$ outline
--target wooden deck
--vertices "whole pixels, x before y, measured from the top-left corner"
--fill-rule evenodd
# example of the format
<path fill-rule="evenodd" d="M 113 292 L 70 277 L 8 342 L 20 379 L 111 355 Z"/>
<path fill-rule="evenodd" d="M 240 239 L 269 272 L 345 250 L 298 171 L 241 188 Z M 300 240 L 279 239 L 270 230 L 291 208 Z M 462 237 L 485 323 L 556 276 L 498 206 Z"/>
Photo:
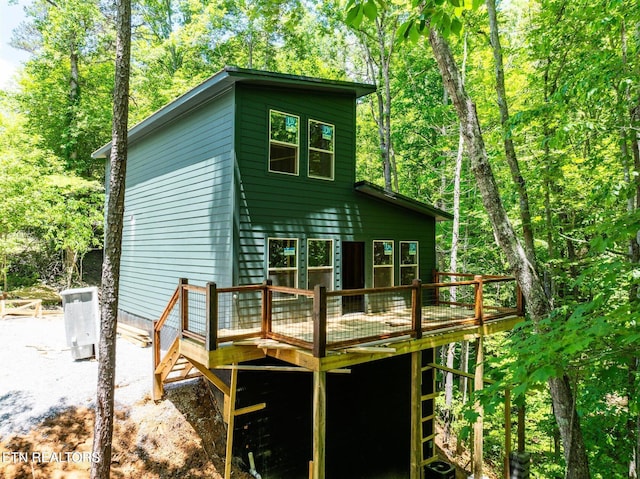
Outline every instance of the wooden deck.
<path fill-rule="evenodd" d="M 349 373 L 352 366 L 402 355 L 411 355 L 411 445 L 410 478 L 418 479 L 425 465 L 436 460 L 434 417 L 436 392 L 435 377 L 435 347 L 457 341 L 478 339 L 474 389 L 482 389 L 483 377 L 483 336 L 511 329 L 524 318 L 520 291 L 512 278 L 460 275 L 464 281 L 423 284 L 416 279 L 412 285 L 389 288 L 331 291 L 318 287 L 313 291 L 276 287 L 267 282 L 260 285 L 218 289 L 214 283 L 200 288 L 182 279 L 160 319 L 155 324 L 153 337 L 154 363 L 153 399 L 160 399 L 165 383 L 203 375 L 224 394 L 224 419 L 227 424 L 227 441 L 225 479 L 230 479 L 235 417 L 265 409 L 265 402 L 238 409 L 236 402 L 239 370 L 252 368 L 273 371 L 305 371 L 313 374 L 313 448 L 309 475 L 315 479 L 325 479 L 327 372 Z M 286 365 L 248 365 L 243 363 L 264 358 L 278 359 Z M 482 457 L 482 427 L 474 432 L 475 456 Z M 232 370 L 230 384 L 222 380 L 217 368 Z M 349 303 L 349 298 L 357 298 L 358 312 Z M 438 278 L 456 276 L 452 273 L 442 273 Z"/>
<path fill-rule="evenodd" d="M 379 313 L 351 313 L 327 317 L 326 330 L 327 343 L 342 347 L 371 340 L 395 337 L 410 333 L 412 326 L 412 312 L 410 308 Z M 473 324 L 475 319 L 474 310 L 469 308 L 446 306 L 423 306 L 422 311 L 422 327 L 424 332 L 445 327 L 461 326 Z M 293 339 L 297 342 L 313 345 L 314 325 L 313 319 L 299 322 L 273 323 L 272 328 L 272 334 Z M 218 334 L 219 338 L 232 338 L 240 336 L 248 336 L 255 333 L 255 328 L 221 328 Z"/>
<path fill-rule="evenodd" d="M 522 319 L 522 302 L 513 278 L 476 276 L 462 281 L 423 284 L 416 280 L 412 285 L 386 288 L 336 291 L 327 291 L 320 286 L 313 291 L 279 287 L 266 282 L 260 285 L 218 288 L 213 283 L 203 287 L 189 285 L 185 279 L 180 283 L 160 320 L 156 323 L 154 335 L 155 363 L 157 368 L 162 353 L 176 337 L 180 339 L 180 353 L 209 368 L 271 356 L 288 361 L 297 366 L 320 370 L 336 366 L 336 359 L 322 360 L 346 352 L 399 354 L 427 348 L 436 345 L 508 329 Z M 344 301 L 356 297 L 360 299 L 363 312 L 350 312 Z M 167 338 L 160 335 L 163 328 L 170 333 Z"/>

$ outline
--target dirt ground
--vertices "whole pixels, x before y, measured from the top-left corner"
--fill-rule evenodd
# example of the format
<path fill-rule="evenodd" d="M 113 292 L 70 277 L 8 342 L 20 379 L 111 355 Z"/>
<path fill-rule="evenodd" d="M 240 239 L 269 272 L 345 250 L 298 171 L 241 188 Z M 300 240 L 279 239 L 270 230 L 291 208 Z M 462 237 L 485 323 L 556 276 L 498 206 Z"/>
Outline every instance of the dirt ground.
<path fill-rule="evenodd" d="M 202 380 L 193 380 L 188 383 L 168 390 L 165 399 L 156 403 L 146 398 L 128 409 L 119 408 L 116 413 L 111 471 L 111 478 L 222 478 L 224 473 L 225 437 L 225 426 Z M 0 443 L 0 469 L 3 478 L 82 479 L 89 477 L 94 415 L 93 410 L 83 407 L 71 407 L 43 421 L 26 434 L 14 436 Z M 234 467 L 233 478 L 250 479 L 250 475 Z"/>
<path fill-rule="evenodd" d="M 64 321 L 61 315 L 47 315 L 42 318 L 0 318 L 0 337 L 4 341 L 0 353 L 0 477 L 4 479 L 80 479 L 88 478 L 90 469 L 97 370 L 96 359 L 74 360 L 66 343 Z M 111 473 L 111 478 L 223 478 L 227 429 L 202 378 L 167 387 L 164 399 L 156 403 L 149 398 L 151 379 L 151 348 L 141 348 L 118 338 L 115 389 L 116 408 Z M 250 479 L 250 475 L 241 471 L 242 467 L 234 467 L 233 478 Z"/>

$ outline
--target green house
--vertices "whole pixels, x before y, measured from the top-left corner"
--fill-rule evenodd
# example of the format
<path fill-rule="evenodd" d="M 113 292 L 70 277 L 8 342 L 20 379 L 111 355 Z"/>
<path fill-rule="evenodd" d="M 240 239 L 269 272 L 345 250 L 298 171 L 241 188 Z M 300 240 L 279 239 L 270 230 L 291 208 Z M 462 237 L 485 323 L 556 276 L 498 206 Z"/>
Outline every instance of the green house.
<path fill-rule="evenodd" d="M 435 274 L 435 223 L 452 217 L 445 212 L 355 178 L 357 100 L 375 90 L 370 85 L 232 68 L 226 68 L 130 129 L 120 285 L 119 320 L 153 330 L 153 398 L 161 398 L 164 384 L 201 374 L 214 384 L 227 426 L 225 479 L 231 479 L 233 456 L 253 461 L 264 479 L 308 479 L 310 468 L 315 479 L 384 479 L 399 477 L 421 478 L 422 469 L 436 463 L 436 346 L 506 330 L 522 319 L 522 303 L 513 278 L 451 273 Z M 109 156 L 110 143 L 94 153 L 95 158 Z M 482 447 L 473 450 L 481 458 Z"/>
<path fill-rule="evenodd" d="M 181 277 L 196 285 L 214 281 L 219 287 L 255 284 L 271 278 L 273 284 L 308 289 L 322 283 L 330 290 L 410 284 L 415 277 L 430 282 L 435 264 L 435 221 L 451 218 L 447 213 L 365 182 L 355 182 L 356 106 L 358 99 L 375 91 L 372 85 L 321 79 L 228 67 L 130 129 L 119 302 L 120 320 L 140 325 L 158 318 Z M 345 313 L 370 307 L 357 295 L 342 305 Z M 95 158 L 109 158 L 111 143 L 94 152 Z"/>

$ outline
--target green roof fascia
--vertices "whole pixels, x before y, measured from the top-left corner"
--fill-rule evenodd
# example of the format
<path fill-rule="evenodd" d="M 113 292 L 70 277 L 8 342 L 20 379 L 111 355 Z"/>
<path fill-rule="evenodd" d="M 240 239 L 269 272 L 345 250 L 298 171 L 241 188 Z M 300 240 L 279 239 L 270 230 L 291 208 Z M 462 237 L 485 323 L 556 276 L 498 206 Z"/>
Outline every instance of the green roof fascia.
<path fill-rule="evenodd" d="M 241 82 L 257 85 L 276 86 L 311 91 L 353 94 L 357 98 L 370 94 L 377 89 L 374 85 L 344 81 L 324 79 L 249 69 L 228 66 L 223 69 L 129 129 L 128 136 L 129 142 L 133 142 L 145 135 L 159 128 L 195 107 L 208 101 L 231 88 L 236 83 Z M 113 145 L 109 142 L 91 154 L 93 158 L 105 158 Z"/>
<path fill-rule="evenodd" d="M 387 191 L 383 188 L 366 181 L 359 181 L 354 186 L 355 190 L 368 196 L 376 198 L 399 207 L 411 210 L 436 219 L 436 221 L 444 221 L 453 219 L 453 215 L 449 213 L 427 204 L 407 197 L 398 193 Z"/>

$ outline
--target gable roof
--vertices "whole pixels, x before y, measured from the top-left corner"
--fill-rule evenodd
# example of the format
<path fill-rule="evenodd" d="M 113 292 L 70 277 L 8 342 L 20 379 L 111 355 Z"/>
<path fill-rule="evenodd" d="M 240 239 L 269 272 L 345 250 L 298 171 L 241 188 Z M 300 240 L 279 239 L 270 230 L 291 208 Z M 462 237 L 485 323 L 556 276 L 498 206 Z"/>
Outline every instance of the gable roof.
<path fill-rule="evenodd" d="M 129 141 L 132 142 L 176 118 L 195 107 L 213 98 L 228 89 L 236 83 L 241 83 L 256 85 L 285 87 L 289 89 L 354 95 L 356 99 L 369 94 L 377 90 L 374 85 L 344 81 L 323 79 L 317 78 L 226 66 L 225 68 L 129 129 L 128 136 Z M 106 157 L 112 146 L 110 141 L 92 154 L 93 158 Z"/>
<path fill-rule="evenodd" d="M 355 190 L 366 195 L 406 209 L 412 210 L 427 216 L 434 217 L 436 221 L 453 220 L 453 215 L 442 210 L 400 194 L 398 193 L 386 191 L 385 189 L 366 181 L 359 181 L 354 186 Z"/>

